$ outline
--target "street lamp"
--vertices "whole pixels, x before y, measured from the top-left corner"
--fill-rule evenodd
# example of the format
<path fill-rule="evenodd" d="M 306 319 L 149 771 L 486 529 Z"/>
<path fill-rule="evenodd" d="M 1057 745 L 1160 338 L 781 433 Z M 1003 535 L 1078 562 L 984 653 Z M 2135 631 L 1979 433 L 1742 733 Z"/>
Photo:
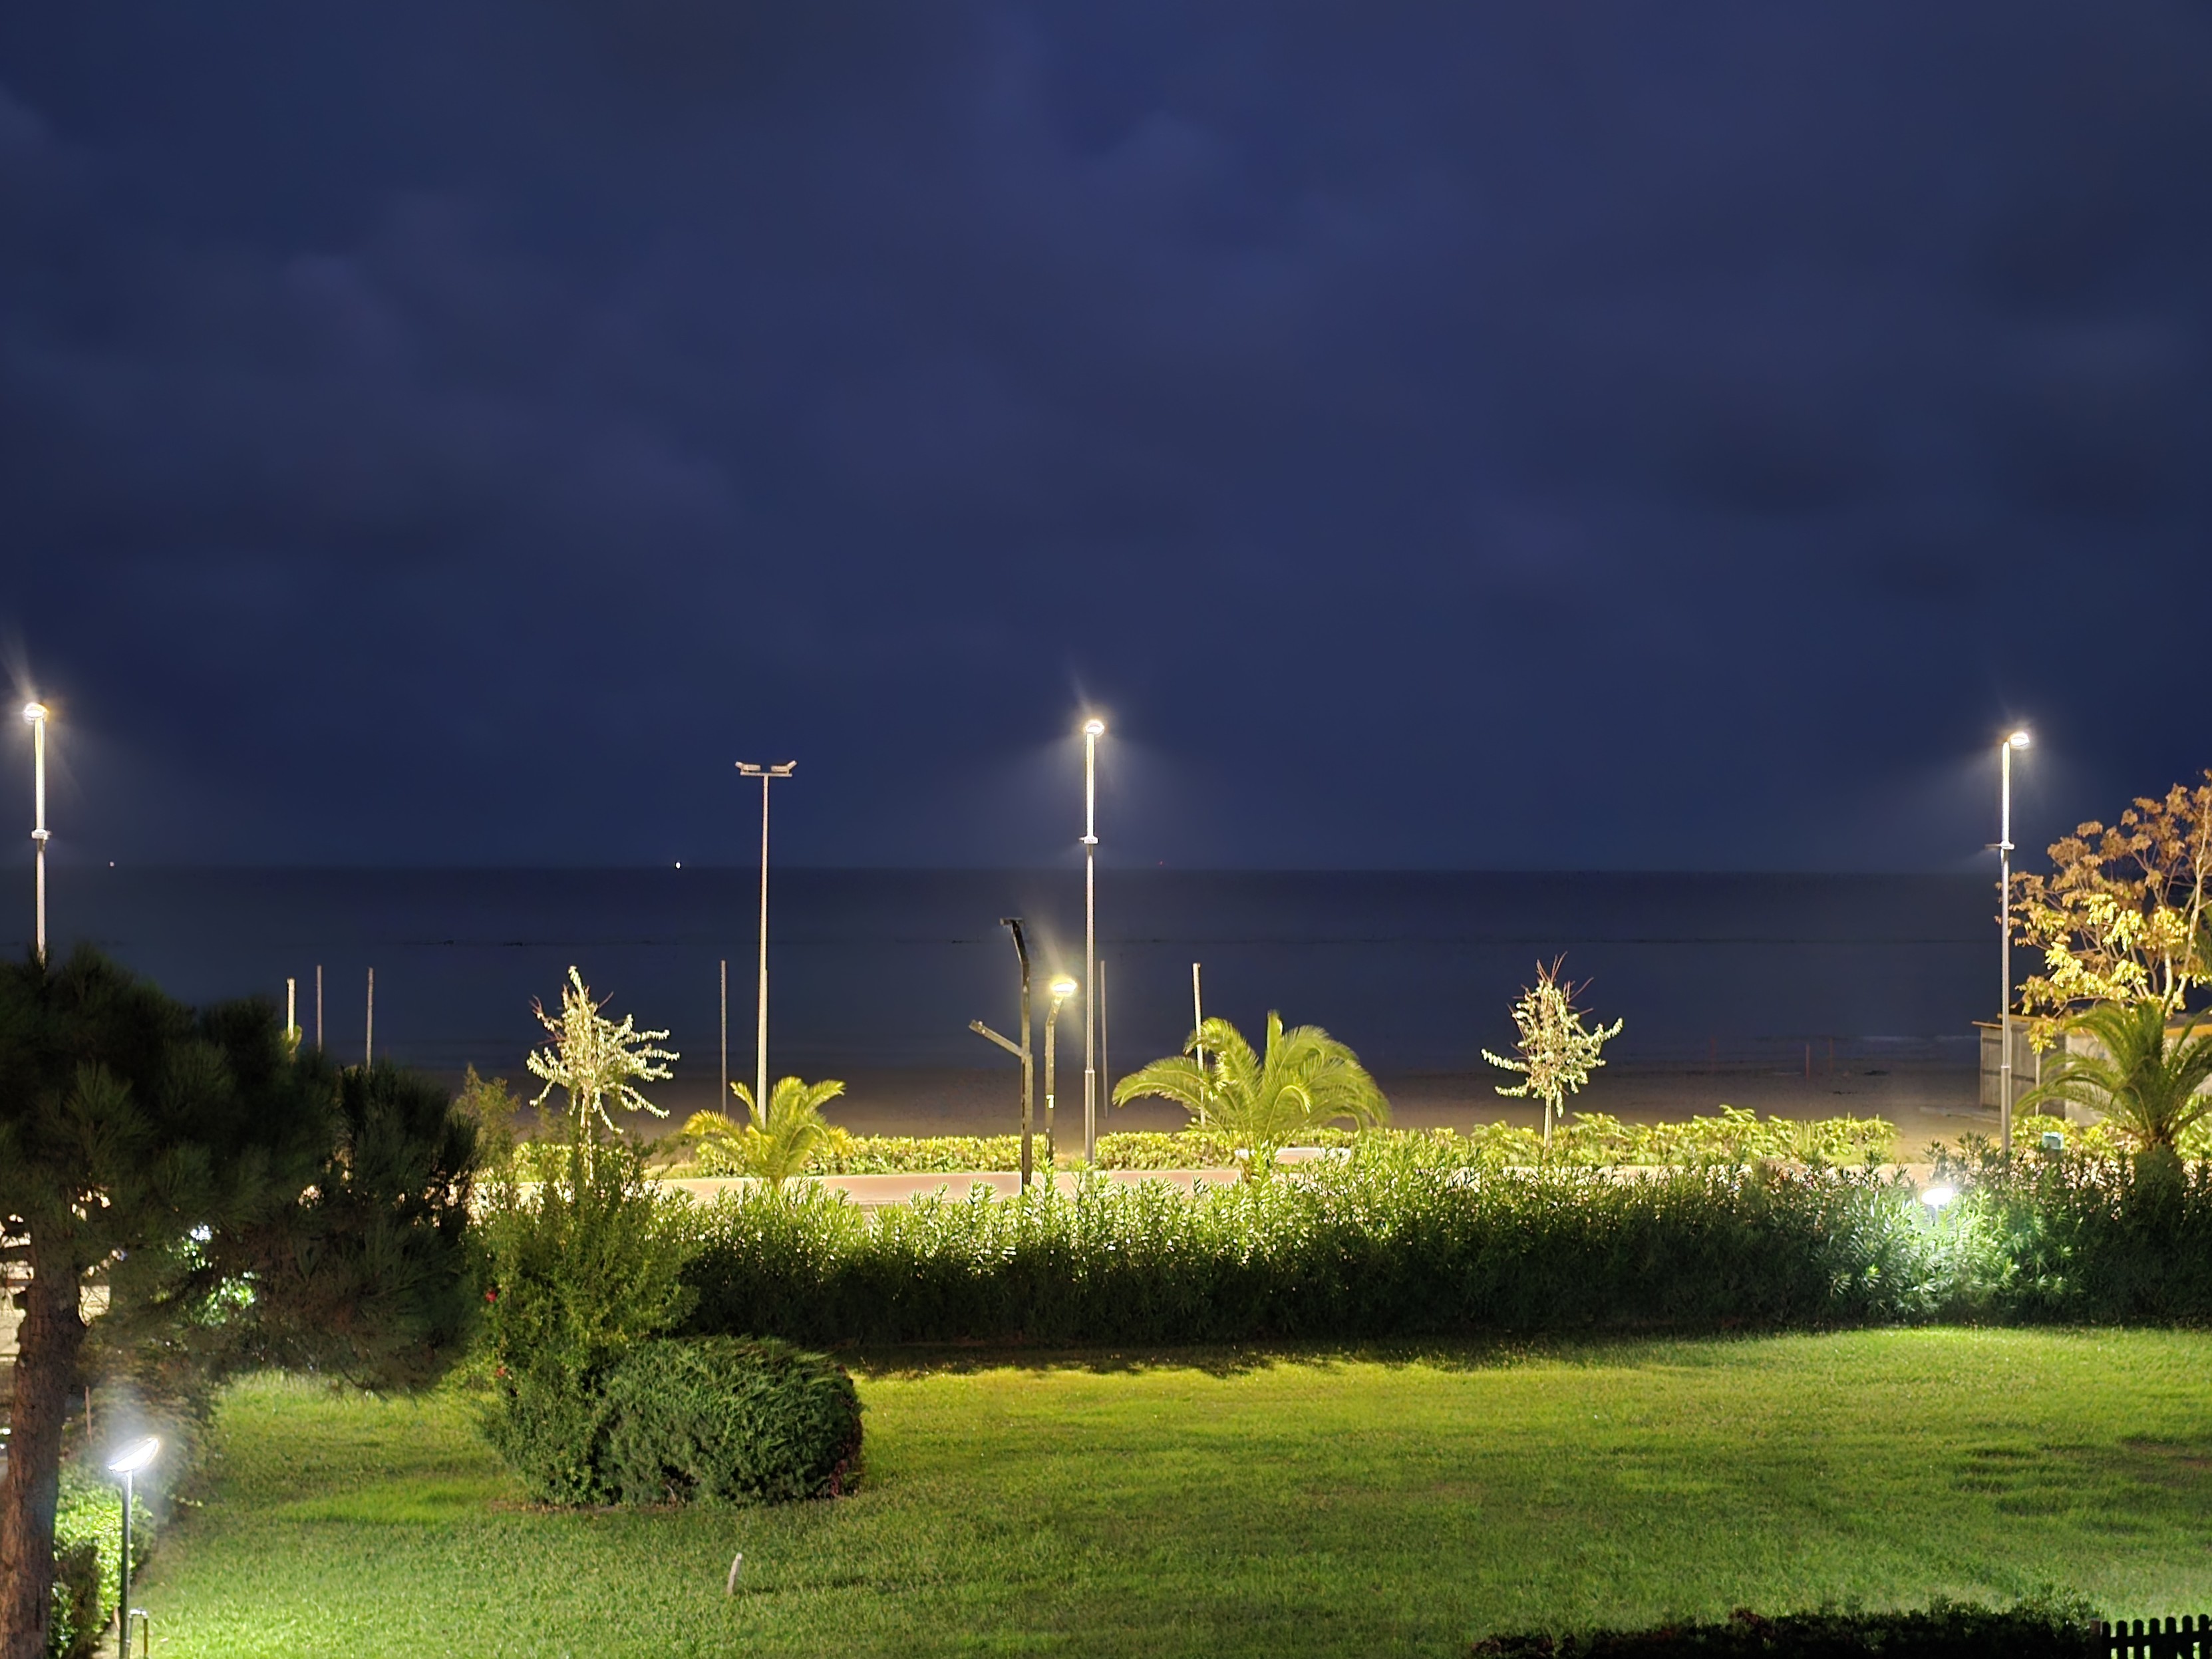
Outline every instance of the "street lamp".
<path fill-rule="evenodd" d="M 35 945 L 38 960 L 44 967 L 47 956 L 45 854 L 50 834 L 46 826 L 46 731 L 50 712 L 43 703 L 33 701 L 24 704 L 21 717 L 33 728 L 33 750 L 34 825 L 30 836 L 34 846 L 35 880 Z"/>
<path fill-rule="evenodd" d="M 1075 980 L 1064 975 L 1055 977 L 1049 985 L 1050 998 L 1045 1024 L 1045 1072 L 1044 1121 L 1048 1176 L 1055 1167 L 1054 1128 L 1056 1083 L 1055 1025 L 1058 1013 L 1064 1002 L 1079 990 Z"/>
<path fill-rule="evenodd" d="M 1095 1066 L 1096 988 L 1098 980 L 1095 944 L 1095 858 L 1097 838 L 1095 832 L 1095 766 L 1097 740 L 1105 732 L 1104 721 L 1093 716 L 1082 727 L 1085 740 L 1085 953 L 1086 982 L 1095 989 L 1085 996 L 1085 1155 L 1086 1162 L 1095 1162 L 1097 1079 Z"/>
<path fill-rule="evenodd" d="M 150 1465 L 161 1449 L 160 1438 L 149 1436 L 125 1447 L 107 1466 L 109 1472 L 122 1477 L 124 1487 L 120 1564 L 120 1596 L 118 1605 L 118 1655 L 127 1655 L 133 1611 L 131 1607 L 132 1509 L 134 1505 L 135 1476 Z"/>
<path fill-rule="evenodd" d="M 759 910 L 759 948 L 757 1002 L 757 1074 L 755 1100 L 757 1110 L 766 1112 L 768 1098 L 768 973 L 769 789 L 771 781 L 790 779 L 795 769 L 795 761 L 766 765 L 737 762 L 741 776 L 760 778 L 762 787 L 761 867 Z"/>
<path fill-rule="evenodd" d="M 1013 1042 L 978 1020 L 969 1022 L 969 1029 L 1000 1047 L 1021 1062 L 1021 1097 L 1020 1186 L 1025 1193 L 1032 1182 L 1032 1123 L 1034 1115 L 1035 1085 L 1031 1046 L 1031 973 L 1022 917 L 1001 917 L 1000 924 L 1010 930 L 1020 966 L 1020 1042 Z"/>
<path fill-rule="evenodd" d="M 2014 750 L 2024 750 L 2031 745 L 2031 734 L 2025 728 L 2014 730 L 2000 744 L 2001 772 L 2000 898 L 2001 969 L 2000 1070 L 2001 1139 L 2002 1155 L 2008 1165 L 2012 1151 L 2013 1082 L 2014 1058 L 2010 979 L 2010 919 L 2009 860 L 2013 847 L 2010 837 L 2012 759 Z"/>

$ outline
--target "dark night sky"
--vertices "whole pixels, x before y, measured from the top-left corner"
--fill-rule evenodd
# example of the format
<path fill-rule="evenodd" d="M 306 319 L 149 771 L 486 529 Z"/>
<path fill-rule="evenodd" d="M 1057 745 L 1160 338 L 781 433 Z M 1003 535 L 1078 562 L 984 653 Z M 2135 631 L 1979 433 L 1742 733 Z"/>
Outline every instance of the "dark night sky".
<path fill-rule="evenodd" d="M 1106 855 L 1146 864 L 1966 868 L 1991 836 L 1992 739 L 2011 719 L 2035 720 L 2022 841 L 2209 764 L 2204 582 L 2212 505 L 2212 8 L 2200 0 L 1486 6 L 539 0 L 337 7 L 150 0 L 0 14 L 0 633 L 15 678 L 56 702 L 56 856 L 165 861 L 611 863 L 749 857 L 756 807 L 729 763 L 798 757 L 778 808 L 781 855 L 811 863 L 1044 863 L 1073 850 L 1076 708 L 1107 712 Z M 10 721 L 0 811 L 27 815 L 23 732 Z"/>

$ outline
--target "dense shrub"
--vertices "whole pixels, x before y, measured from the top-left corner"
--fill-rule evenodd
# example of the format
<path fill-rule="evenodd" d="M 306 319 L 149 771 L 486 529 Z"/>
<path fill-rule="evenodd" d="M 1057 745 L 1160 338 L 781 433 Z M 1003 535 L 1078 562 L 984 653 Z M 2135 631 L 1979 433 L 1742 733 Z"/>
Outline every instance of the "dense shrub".
<path fill-rule="evenodd" d="M 773 1340 L 709 1339 L 690 1341 L 659 1340 L 637 1346 L 611 1373 L 605 1390 L 608 1415 L 602 1479 L 610 1493 L 625 1503 L 781 1501 L 836 1495 L 848 1485 L 861 1441 L 861 1408 L 850 1376 L 831 1360 Z"/>
<path fill-rule="evenodd" d="M 770 1334 L 807 1343 L 991 1340 L 1177 1343 L 1275 1337 L 1332 1340 L 1485 1332 L 1834 1326 L 1948 1319 L 2002 1322 L 2212 1322 L 2212 1168 L 2172 1159 L 2024 1158 L 2009 1178 L 1986 1152 L 1948 1165 L 1963 1195 L 1938 1212 L 1907 1182 L 1874 1170 L 1717 1163 L 1644 1172 L 1557 1166 L 1469 1170 L 1429 1137 L 1368 1138 L 1342 1157 L 1267 1180 L 1193 1190 L 1164 1180 L 1121 1186 L 1089 1176 L 1070 1194 L 933 1196 L 869 1212 L 824 1190 L 726 1194 L 699 1216 L 697 1249 L 684 1273 L 697 1300 L 684 1328 L 697 1334 Z"/>
<path fill-rule="evenodd" d="M 1749 1110 L 1723 1105 L 1717 1113 L 1673 1122 L 1632 1125 L 1603 1114 L 1578 1114 L 1559 1125 L 1548 1153 L 1538 1131 L 1498 1121 L 1465 1132 L 1373 1129 L 1363 1132 L 1365 1144 L 1417 1146 L 1424 1160 L 1443 1166 L 1477 1169 L 1552 1164 L 1591 1167 L 1656 1166 L 1771 1158 L 1850 1166 L 1884 1161 L 1894 1155 L 1898 1132 L 1884 1119 L 1839 1117 L 1809 1121 L 1760 1116 Z M 810 1166 L 811 1173 L 834 1175 L 960 1173 L 1018 1170 L 1019 1136 L 860 1137 L 833 1128 L 827 1147 Z M 1175 1132 L 1125 1132 L 1103 1134 L 1097 1139 L 1096 1166 L 1104 1170 L 1165 1170 L 1230 1168 L 1240 1163 L 1235 1138 L 1201 1126 Z M 706 1176 L 744 1173 L 723 1148 L 702 1146 L 686 1172 Z M 1363 1138 L 1350 1130 L 1322 1129 L 1301 1138 L 1304 1144 L 1328 1149 L 1345 1149 Z M 1037 1135 L 1034 1156 L 1042 1160 L 1042 1136 Z"/>
<path fill-rule="evenodd" d="M 1167 1182 L 1116 1186 L 1092 1177 L 1071 1195 L 1039 1192 L 1018 1200 L 927 1198 L 869 1214 L 823 1191 L 726 1194 L 703 1216 L 699 1250 L 685 1271 L 698 1300 L 686 1328 L 702 1333 L 769 1333 L 805 1342 L 1015 1340 L 1055 1342 L 1187 1342 L 1262 1337 L 1358 1338 L 1475 1331 L 1865 1322 L 1922 1318 L 1938 1311 L 1954 1244 L 1903 1184 L 1870 1172 L 1777 1171 L 1717 1166 L 1621 1177 L 1576 1168 L 1470 1173 L 1432 1160 L 1417 1141 L 1376 1141 L 1306 1174 L 1191 1192 Z"/>
<path fill-rule="evenodd" d="M 56 1516 L 53 1615 L 49 1623 L 47 1652 L 54 1659 L 88 1659 L 98 1649 L 101 1632 L 115 1614 L 118 1601 L 122 1535 L 120 1486 L 74 1462 L 63 1466 Z M 133 1503 L 133 1572 L 144 1563 L 154 1536 L 154 1525 L 145 1500 L 142 1495 Z"/>
<path fill-rule="evenodd" d="M 1469 1645 L 1471 1659 L 2101 1659 L 2106 1650 L 2092 1608 L 2069 1602 L 2033 1601 L 2000 1611 L 1973 1604 L 1937 1603 L 1926 1610 L 1851 1613 L 1826 1611 L 1766 1618 L 1741 1608 L 1723 1623 L 1686 1623 L 1638 1631 L 1595 1630 L 1558 1635 L 1541 1633 L 1491 1637 Z"/>
<path fill-rule="evenodd" d="M 690 1297 L 680 1277 L 691 1246 L 689 1206 L 646 1177 L 641 1154 L 623 1143 L 568 1142 L 541 1184 L 526 1185 L 512 1169 L 495 1173 L 482 1226 L 488 1265 L 484 1334 L 495 1395 L 485 1431 L 533 1498 L 556 1504 L 599 1501 L 599 1456 L 609 1419 L 603 1384 L 611 1370 L 635 1345 L 665 1330 L 682 1316 Z"/>

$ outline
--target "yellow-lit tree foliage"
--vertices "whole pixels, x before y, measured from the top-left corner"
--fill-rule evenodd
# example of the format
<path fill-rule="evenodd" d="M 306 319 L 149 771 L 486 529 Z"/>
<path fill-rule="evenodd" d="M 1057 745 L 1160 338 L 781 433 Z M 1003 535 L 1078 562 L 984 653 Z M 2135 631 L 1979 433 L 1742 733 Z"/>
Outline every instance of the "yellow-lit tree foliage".
<path fill-rule="evenodd" d="M 1583 1012 L 1573 1006 L 1573 997 L 1583 988 L 1559 978 L 1563 956 L 1548 966 L 1537 963 L 1538 984 L 1525 989 L 1511 1012 L 1520 1036 L 1516 1057 L 1504 1057 L 1483 1049 L 1483 1058 L 1494 1066 L 1523 1074 L 1523 1081 L 1516 1086 L 1496 1085 L 1500 1097 L 1542 1099 L 1545 1106 L 1544 1139 L 1549 1146 L 1553 1125 L 1566 1095 L 1581 1090 L 1593 1069 L 1603 1065 L 1601 1047 L 1623 1029 L 1621 1020 L 1595 1030 L 1584 1027 Z"/>
<path fill-rule="evenodd" d="M 2191 990 L 2212 979 L 2212 928 L 2208 928 L 2207 901 L 2212 899 L 2212 769 L 2194 788 L 2177 783 L 2162 798 L 2140 797 L 2112 826 L 2091 820 L 2050 846 L 2051 873 L 2017 875 L 2012 915 L 2014 935 L 2043 952 L 2044 969 L 2021 986 L 2021 1009 L 2038 1018 L 2034 1040 L 2047 1046 L 2064 1017 L 2099 1004 L 2156 1002 L 2168 1017 L 2183 1010 Z"/>

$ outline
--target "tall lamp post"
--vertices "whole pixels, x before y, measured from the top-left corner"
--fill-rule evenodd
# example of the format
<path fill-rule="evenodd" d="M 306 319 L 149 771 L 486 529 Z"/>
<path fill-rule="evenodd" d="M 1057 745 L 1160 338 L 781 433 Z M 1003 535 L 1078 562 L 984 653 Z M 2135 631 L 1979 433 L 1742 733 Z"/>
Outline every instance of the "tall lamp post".
<path fill-rule="evenodd" d="M 159 1437 L 149 1437 L 128 1445 L 107 1465 L 109 1472 L 122 1477 L 124 1486 L 118 1618 L 118 1656 L 127 1656 L 133 1612 L 131 1607 L 132 1516 L 136 1474 L 149 1467 L 161 1449 Z"/>
<path fill-rule="evenodd" d="M 2002 1155 L 2008 1165 L 2012 1155 L 2014 1048 L 2012 1036 L 2009 860 L 2014 848 L 2010 837 L 2012 763 L 2014 752 L 2029 748 L 2032 738 L 2025 728 L 2014 731 L 2001 743 L 2001 833 L 1997 848 L 2000 856 L 2000 915 L 2001 953 L 2000 1086 Z"/>
<path fill-rule="evenodd" d="M 1079 989 L 1073 978 L 1064 975 L 1056 976 L 1049 984 L 1050 998 L 1045 1024 L 1045 1071 L 1044 1120 L 1048 1179 L 1055 1167 L 1054 1128 L 1056 1081 L 1055 1028 L 1057 1015 L 1063 1003 Z"/>
<path fill-rule="evenodd" d="M 1010 1041 L 979 1020 L 970 1021 L 969 1029 L 995 1043 L 1019 1060 L 1021 1070 L 1019 1183 L 1024 1193 L 1032 1185 L 1032 1128 L 1035 1100 L 1034 1073 L 1031 1049 L 1031 973 L 1022 917 L 1000 918 L 1000 925 L 1009 929 L 1017 951 L 1020 971 L 1019 1007 L 1021 1038 L 1018 1043 Z"/>
<path fill-rule="evenodd" d="M 790 779 L 795 769 L 795 761 L 764 765 L 738 762 L 737 768 L 742 776 L 760 778 L 762 789 L 761 867 L 759 908 L 759 945 L 757 1002 L 757 1073 L 755 1098 L 757 1109 L 765 1112 L 768 1098 L 768 1000 L 769 995 L 768 927 L 769 785 L 772 781 Z"/>
<path fill-rule="evenodd" d="M 34 803 L 34 824 L 31 835 L 34 848 L 35 878 L 35 947 L 38 962 L 44 967 L 47 956 L 45 854 L 50 834 L 46 826 L 46 730 L 50 711 L 41 702 L 27 702 L 21 709 L 22 719 L 33 728 Z"/>
<path fill-rule="evenodd" d="M 1106 730 L 1103 721 L 1094 717 L 1084 724 L 1085 813 L 1085 955 L 1086 984 L 1094 988 L 1085 994 L 1085 1157 L 1086 1163 L 1095 1162 L 1097 1087 L 1095 1046 L 1097 1025 L 1095 988 L 1098 982 L 1095 942 L 1095 858 L 1097 838 L 1095 832 L 1095 767 L 1097 741 Z"/>

